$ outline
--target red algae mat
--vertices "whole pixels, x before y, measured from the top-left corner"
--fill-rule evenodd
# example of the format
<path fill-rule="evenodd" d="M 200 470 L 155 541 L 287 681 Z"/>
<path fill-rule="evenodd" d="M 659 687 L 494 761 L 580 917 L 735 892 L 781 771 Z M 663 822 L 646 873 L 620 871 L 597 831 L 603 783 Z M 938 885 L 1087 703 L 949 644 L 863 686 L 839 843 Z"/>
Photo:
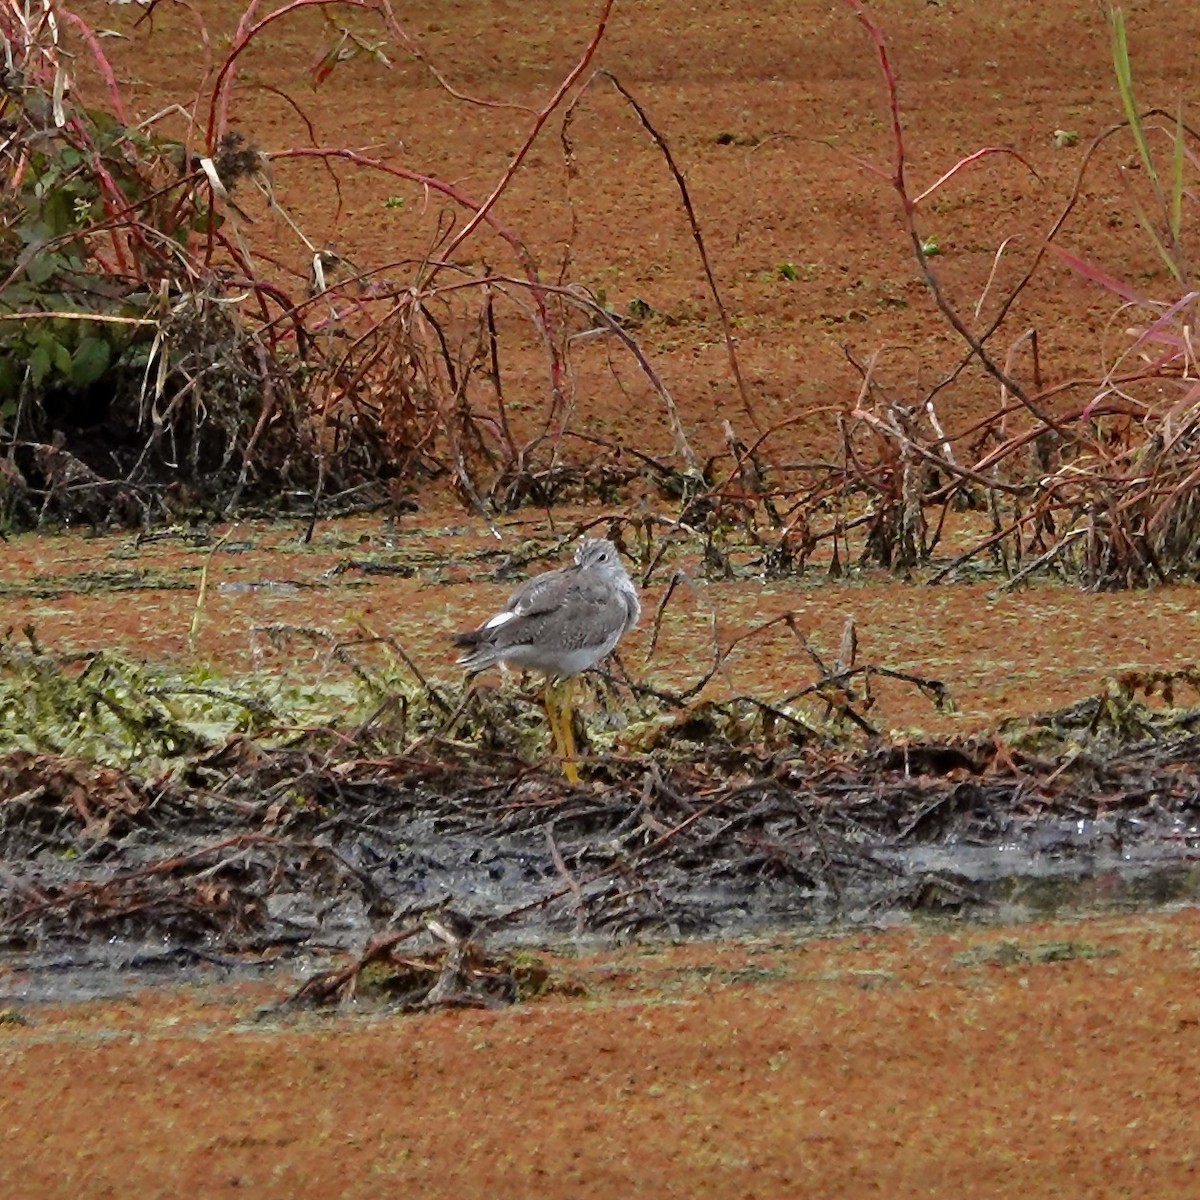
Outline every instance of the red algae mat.
<path fill-rule="evenodd" d="M 253 1019 L 259 1004 L 279 997 L 282 986 L 155 991 L 108 1002 L 26 1009 L 23 1023 L 0 1021 L 4 1153 L 0 1157 L 0 1195 L 26 1198 L 304 1196 L 542 1197 L 693 1196 L 716 1197 L 1060 1197 L 1189 1196 L 1200 1188 L 1194 1121 L 1200 1098 L 1200 910 L 995 928 L 868 931 L 817 939 L 771 938 L 547 957 L 560 992 L 506 1011 Z"/>

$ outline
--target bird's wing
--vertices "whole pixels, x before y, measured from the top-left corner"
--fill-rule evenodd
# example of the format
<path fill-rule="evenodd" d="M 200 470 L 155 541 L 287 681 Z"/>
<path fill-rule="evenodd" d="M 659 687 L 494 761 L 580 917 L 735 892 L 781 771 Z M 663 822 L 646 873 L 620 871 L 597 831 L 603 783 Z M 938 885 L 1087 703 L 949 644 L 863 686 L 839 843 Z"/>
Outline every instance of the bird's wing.
<path fill-rule="evenodd" d="M 568 568 L 546 572 L 527 580 L 512 593 L 506 605 L 506 611 L 518 617 L 527 617 L 552 611 L 561 603 L 564 592 L 569 587 L 576 572 Z"/>
<path fill-rule="evenodd" d="M 553 613 L 560 603 L 562 595 L 577 572 L 565 569 L 547 572 L 526 581 L 511 594 L 504 608 L 474 629 L 455 634 L 453 638 L 456 645 L 470 647 L 489 645 L 500 648 L 524 643 L 522 637 L 512 637 L 513 628 L 521 626 L 522 621 Z"/>
<path fill-rule="evenodd" d="M 498 649 L 528 644 L 555 645 L 569 650 L 601 644 L 616 631 L 627 627 L 627 610 L 624 598 L 605 586 L 566 572 L 552 588 L 538 591 L 513 618 L 497 626 L 492 634 L 491 642 Z"/>

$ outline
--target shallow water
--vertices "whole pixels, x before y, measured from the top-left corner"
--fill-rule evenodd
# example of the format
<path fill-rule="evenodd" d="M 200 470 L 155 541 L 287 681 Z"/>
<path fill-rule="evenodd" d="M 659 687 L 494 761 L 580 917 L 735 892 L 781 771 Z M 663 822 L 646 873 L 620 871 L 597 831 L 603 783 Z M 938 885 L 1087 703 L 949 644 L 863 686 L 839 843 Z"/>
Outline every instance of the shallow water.
<path fill-rule="evenodd" d="M 1043 821 L 1022 835 L 989 845 L 949 841 L 923 845 L 872 845 L 863 848 L 884 870 L 858 873 L 837 888 L 804 889 L 774 881 L 728 886 L 699 885 L 678 869 L 655 881 L 666 912 L 651 928 L 651 938 L 730 936 L 886 925 L 931 919 L 1024 921 L 1042 917 L 1129 910 L 1200 900 L 1200 826 L 1193 820 L 1152 825 L 1136 820 Z M 378 929 L 357 895 L 345 890 L 323 899 L 303 892 L 275 892 L 267 898 L 268 920 L 261 941 L 275 943 L 267 953 L 237 953 L 216 944 L 182 946 L 166 940 L 111 940 L 78 945 L 59 942 L 44 950 L 9 953 L 0 958 L 0 1003 L 64 1001 L 118 995 L 151 985 L 271 978 L 289 987 L 330 964 L 331 956 L 359 951 Z M 405 848 L 392 850 L 383 874 L 393 876 L 395 901 L 410 907 L 448 901 L 455 910 L 480 920 L 481 936 L 494 948 L 537 945 L 593 947 L 627 939 L 631 929 L 584 930 L 573 890 L 562 896 L 562 879 L 541 832 L 494 837 L 439 833 L 430 821 L 409 824 Z M 586 905 L 601 899 L 613 886 L 612 874 L 578 882 L 578 896 Z M 489 917 L 524 907 L 518 917 L 489 925 Z M 569 859 L 573 848 L 564 841 L 559 852 Z"/>

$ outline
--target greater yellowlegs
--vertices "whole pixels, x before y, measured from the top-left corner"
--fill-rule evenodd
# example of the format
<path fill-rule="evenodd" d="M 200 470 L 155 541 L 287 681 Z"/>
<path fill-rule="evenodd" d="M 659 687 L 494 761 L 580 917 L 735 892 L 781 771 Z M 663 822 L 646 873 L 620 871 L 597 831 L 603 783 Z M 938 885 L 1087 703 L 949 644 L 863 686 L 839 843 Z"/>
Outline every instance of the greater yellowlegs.
<path fill-rule="evenodd" d="M 476 629 L 455 635 L 455 644 L 468 649 L 458 660 L 472 674 L 501 663 L 539 672 L 546 677 L 545 704 L 556 751 L 562 756 L 564 773 L 571 782 L 578 782 L 569 693 L 569 679 L 597 664 L 612 651 L 623 634 L 635 625 L 641 613 L 637 592 L 620 559 L 616 547 L 606 539 L 584 539 L 576 550 L 573 566 L 543 573 L 525 582 L 509 599 L 505 608 Z M 554 692 L 559 689 L 562 697 L 556 702 Z"/>

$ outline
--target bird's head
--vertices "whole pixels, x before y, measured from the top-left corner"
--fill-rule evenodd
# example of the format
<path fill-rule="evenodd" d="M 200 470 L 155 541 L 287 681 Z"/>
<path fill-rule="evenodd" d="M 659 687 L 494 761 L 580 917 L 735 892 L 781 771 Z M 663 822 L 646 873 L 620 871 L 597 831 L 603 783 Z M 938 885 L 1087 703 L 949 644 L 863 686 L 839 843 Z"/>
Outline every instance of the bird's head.
<path fill-rule="evenodd" d="M 580 569 L 595 567 L 605 568 L 620 567 L 620 560 L 618 551 L 611 541 L 601 538 L 591 538 L 582 540 L 575 554 L 575 566 Z"/>

